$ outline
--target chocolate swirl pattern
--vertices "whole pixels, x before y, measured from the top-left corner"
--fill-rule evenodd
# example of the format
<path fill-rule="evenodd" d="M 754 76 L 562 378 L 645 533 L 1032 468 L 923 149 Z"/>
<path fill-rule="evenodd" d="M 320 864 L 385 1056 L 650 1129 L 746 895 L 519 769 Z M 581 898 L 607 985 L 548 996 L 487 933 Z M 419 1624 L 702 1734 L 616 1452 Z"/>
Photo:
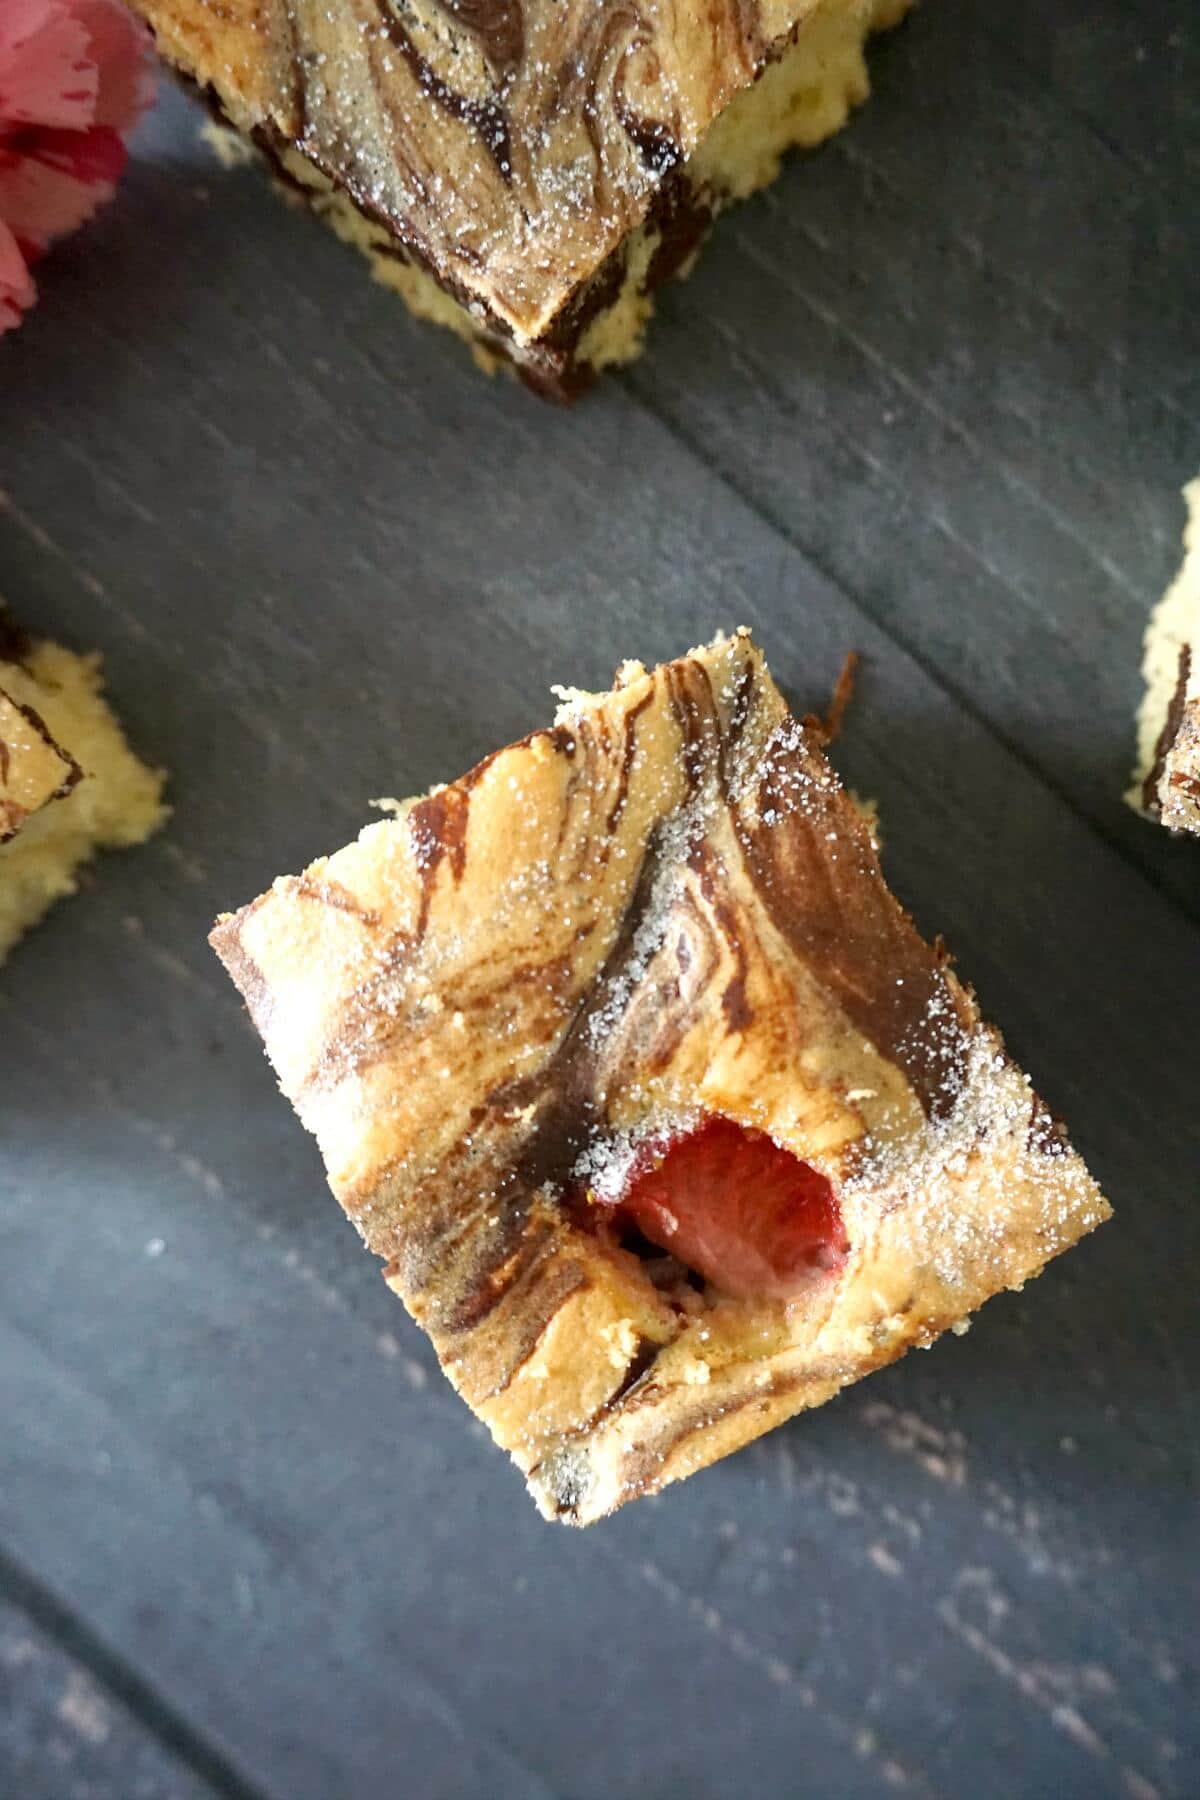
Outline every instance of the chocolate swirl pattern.
<path fill-rule="evenodd" d="M 52 801 L 66 797 L 82 778 L 83 772 L 72 752 L 57 741 L 45 719 L 28 696 L 37 689 L 27 665 L 35 650 L 34 644 L 5 606 L 0 602 L 0 845 L 14 837 L 27 820 Z"/>
<path fill-rule="evenodd" d="M 822 754 L 819 730 L 792 720 L 753 642 L 742 633 L 651 672 L 626 664 L 612 693 L 568 702 L 552 730 L 536 733 L 219 923 L 212 941 L 244 994 L 288 1096 L 319 1141 L 334 1190 L 416 1318 L 429 1330 L 452 1382 L 522 1467 L 544 1512 L 584 1523 L 717 1457 L 957 1321 L 998 1289 L 1021 1282 L 1106 1215 L 1104 1200 L 936 948 L 924 943 L 883 883 L 871 837 Z M 766 1134 L 834 1185 L 851 1248 L 845 1266 L 787 1302 L 735 1299 L 703 1281 L 680 1286 L 606 1235 L 583 1228 L 569 1202 L 582 1177 L 602 1180 L 647 1132 L 683 1129 L 712 1114 Z"/>
<path fill-rule="evenodd" d="M 802 35 L 820 26 L 789 123 L 783 106 L 764 116 L 765 171 L 738 186 L 743 192 L 771 176 L 779 151 L 792 141 L 813 141 L 837 126 L 865 91 L 860 46 L 868 29 L 897 17 L 907 0 L 333 0 L 135 0 L 169 59 L 207 90 L 221 113 L 254 138 L 282 175 L 372 253 L 425 271 L 466 310 L 455 328 L 472 330 L 534 372 L 562 377 L 569 365 L 563 334 L 578 342 L 596 312 L 610 306 L 628 277 L 632 298 L 672 271 L 670 255 L 655 262 L 651 253 L 682 215 L 693 243 L 726 196 L 716 162 L 703 180 L 687 176 L 688 161 L 723 111 Z M 827 119 L 810 127 L 801 97 L 815 88 L 828 89 Z M 635 273 L 631 239 L 641 230 L 650 235 Z"/>
<path fill-rule="evenodd" d="M 82 777 L 82 771 L 72 755 L 57 743 L 36 708 L 19 701 L 0 687 L 0 844 L 13 837 L 28 818 L 51 801 L 66 796 Z"/>

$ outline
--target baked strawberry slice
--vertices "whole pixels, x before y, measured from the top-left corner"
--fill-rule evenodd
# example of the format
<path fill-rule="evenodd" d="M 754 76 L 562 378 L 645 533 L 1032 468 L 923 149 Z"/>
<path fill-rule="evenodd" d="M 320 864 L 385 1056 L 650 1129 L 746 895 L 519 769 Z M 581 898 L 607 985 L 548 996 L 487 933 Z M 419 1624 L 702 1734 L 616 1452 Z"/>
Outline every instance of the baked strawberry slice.
<path fill-rule="evenodd" d="M 842 1265 L 849 1249 L 835 1192 L 827 1178 L 764 1135 L 715 1115 L 686 1135 L 647 1145 L 611 1213 L 615 1222 L 626 1223 L 728 1295 L 741 1298 L 793 1298 Z"/>

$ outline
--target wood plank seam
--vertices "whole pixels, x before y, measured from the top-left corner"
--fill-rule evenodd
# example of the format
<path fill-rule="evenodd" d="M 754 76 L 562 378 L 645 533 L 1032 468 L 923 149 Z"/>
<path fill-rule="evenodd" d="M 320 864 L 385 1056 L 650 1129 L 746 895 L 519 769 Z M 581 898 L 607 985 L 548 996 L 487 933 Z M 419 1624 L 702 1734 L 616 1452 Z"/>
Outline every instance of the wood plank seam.
<path fill-rule="evenodd" d="M 169 1754 L 212 1789 L 220 1800 L 273 1800 L 272 1796 L 247 1781 L 222 1752 L 189 1724 L 167 1699 L 93 1632 L 80 1616 L 45 1587 L 2 1547 L 0 1547 L 0 1589 L 48 1638 L 81 1667 Z"/>
<path fill-rule="evenodd" d="M 816 316 L 830 332 L 848 342 L 864 361 L 883 374 L 910 401 L 968 449 L 984 467 L 993 469 L 1003 484 L 1010 488 L 1066 538 L 1085 562 L 1090 562 L 1119 589 L 1140 604 L 1142 596 L 1125 571 L 1096 549 L 1065 514 L 1019 474 L 1006 457 L 989 450 L 964 421 L 945 408 L 910 375 L 823 302 L 817 299 L 760 245 L 743 233 L 737 243 L 743 255 Z M 1027 604 L 1036 607 L 1036 596 L 1019 588 L 975 546 L 951 530 L 946 520 L 927 515 L 999 584 Z M 800 235 L 819 249 L 819 240 L 800 218 L 795 223 Z M 846 442 L 864 454 L 852 438 Z"/>
<path fill-rule="evenodd" d="M 1003 733 L 943 671 L 928 661 L 918 647 L 897 630 L 895 624 L 876 615 L 866 600 L 849 591 L 835 570 L 776 518 L 772 510 L 738 482 L 721 463 L 709 457 L 700 443 L 655 401 L 635 386 L 635 378 L 622 374 L 613 378 L 626 388 L 635 402 L 651 415 L 686 454 L 692 457 L 788 549 L 802 556 L 845 601 L 852 610 L 865 616 L 882 635 L 916 666 L 924 677 L 1061 805 L 1127 867 L 1135 871 L 1150 889 L 1183 919 L 1192 922 L 1187 911 L 1163 884 L 1125 848 L 1118 838 L 1089 813 L 1035 761 L 1021 743 Z"/>
<path fill-rule="evenodd" d="M 1103 340 L 1050 296 L 988 253 L 981 241 L 955 227 L 952 217 L 928 223 L 933 239 L 957 250 L 992 281 L 1007 287 L 1029 306 L 1041 309 L 1055 326 L 1075 333 L 1079 342 L 1108 357 L 1126 379 L 1131 368 L 1128 354 L 1120 340 Z M 841 160 L 857 177 L 863 177 L 899 201 L 911 205 L 911 197 L 885 166 L 863 148 L 852 132 L 831 140 L 826 153 Z M 1174 396 L 1157 389 L 1143 391 L 1142 399 L 1178 421 L 1191 426 L 1193 418 Z M 1089 475 L 1100 478 L 1100 470 L 1080 454 L 1078 445 L 1072 447 L 1081 467 Z M 779 197 L 768 190 L 759 203 L 768 208 L 780 206 Z M 1154 526 L 1154 535 L 1158 542 L 1174 542 Z"/>
<path fill-rule="evenodd" d="M 1018 47 L 985 21 L 979 27 L 982 37 L 1005 56 L 1011 67 L 1020 70 L 1026 80 L 1051 96 L 1056 110 L 1096 142 L 1124 168 L 1136 174 L 1147 184 L 1174 201 L 1177 197 L 1157 170 L 1125 148 L 1096 121 L 1078 107 L 1066 103 L 1061 93 L 1051 87 L 1040 69 L 1021 52 Z"/>

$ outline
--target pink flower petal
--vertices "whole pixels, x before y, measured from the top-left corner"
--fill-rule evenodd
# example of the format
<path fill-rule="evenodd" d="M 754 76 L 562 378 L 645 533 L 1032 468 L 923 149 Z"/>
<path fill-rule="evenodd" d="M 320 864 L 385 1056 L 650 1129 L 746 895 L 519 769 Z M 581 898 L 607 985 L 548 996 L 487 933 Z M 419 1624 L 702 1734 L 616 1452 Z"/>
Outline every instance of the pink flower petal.
<path fill-rule="evenodd" d="M 36 297 L 36 288 L 15 237 L 0 218 L 0 336 L 20 323 L 24 311 L 32 305 Z"/>
<path fill-rule="evenodd" d="M 126 160 L 125 147 L 115 132 L 99 126 L 85 133 L 40 131 L 28 148 L 19 154 L 0 145 L 0 217 L 29 253 L 41 254 L 50 240 L 83 224 L 112 193 Z"/>
<path fill-rule="evenodd" d="M 102 80 L 86 20 L 72 17 L 65 0 L 4 0 L 0 7 L 0 134 L 21 126 L 39 125 L 84 131 L 93 121 Z"/>
<path fill-rule="evenodd" d="M 99 71 L 99 89 L 93 123 L 124 133 L 129 131 L 153 101 L 155 92 L 155 69 L 150 32 L 116 0 L 65 0 L 73 16 L 83 24 L 89 34 L 90 54 Z"/>
<path fill-rule="evenodd" d="M 149 33 L 115 0 L 0 0 L 0 333 L 13 327 L 37 294 L 28 268 L 56 238 L 85 222 L 112 194 L 127 157 L 120 133 L 131 128 L 154 97 Z"/>

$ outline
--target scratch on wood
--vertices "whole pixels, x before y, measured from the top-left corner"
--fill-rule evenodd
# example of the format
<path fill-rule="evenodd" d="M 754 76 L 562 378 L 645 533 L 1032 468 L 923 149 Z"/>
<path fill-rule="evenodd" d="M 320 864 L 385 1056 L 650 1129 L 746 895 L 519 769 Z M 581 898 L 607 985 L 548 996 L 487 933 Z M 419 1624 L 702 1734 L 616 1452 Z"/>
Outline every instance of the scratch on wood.
<path fill-rule="evenodd" d="M 1052 1552 L 1044 1537 L 1040 1516 L 1030 1504 L 1020 1504 L 995 1481 L 989 1478 L 983 1482 L 983 1494 L 987 1503 L 981 1515 L 985 1524 L 1014 1543 L 1033 1573 L 1041 1575 L 1052 1572 L 1066 1585 L 1074 1585 L 1078 1578 L 1075 1563 L 1065 1549 Z"/>
<path fill-rule="evenodd" d="M 67 567 L 85 591 L 102 602 L 131 634 L 143 642 L 150 642 L 152 634 L 136 615 L 124 609 L 91 571 L 86 569 L 35 520 L 20 507 L 6 490 L 0 488 L 0 512 L 11 518 L 42 551 Z"/>
<path fill-rule="evenodd" d="M 1019 1663 L 976 1626 L 962 1616 L 953 1599 L 946 1597 L 937 1606 L 938 1615 L 955 1636 L 1044 1714 L 1053 1726 L 1078 1747 L 1098 1761 L 1110 1763 L 1114 1760 L 1110 1748 L 1074 1705 L 1060 1701 L 1042 1682 L 1035 1666 L 1027 1667 Z M 1159 1790 L 1140 1772 L 1124 1767 L 1120 1771 L 1127 1790 L 1139 1800 L 1161 1800 Z"/>
<path fill-rule="evenodd" d="M 7 1669 L 14 1670 L 22 1668 L 36 1662 L 39 1654 L 38 1647 L 29 1637 L 11 1637 L 6 1634 L 0 1640 L 0 1663 Z"/>
<path fill-rule="evenodd" d="M 90 455 L 79 443 L 64 435 L 55 438 L 56 447 L 60 454 L 65 454 L 81 466 L 96 485 L 112 494 L 141 523 L 153 529 L 159 524 L 155 516 L 125 484 L 116 478 L 104 464 Z"/>
<path fill-rule="evenodd" d="M 923 1535 L 922 1528 L 918 1520 L 904 1513 L 891 1502 L 886 1502 L 882 1509 L 882 1515 L 886 1522 L 904 1533 L 912 1544 L 919 1543 Z"/>
<path fill-rule="evenodd" d="M 882 1573 L 893 1578 L 900 1578 L 904 1573 L 904 1567 L 891 1551 L 880 1541 L 869 1546 L 866 1554 L 874 1566 Z"/>
<path fill-rule="evenodd" d="M 143 374 L 151 386 L 158 380 L 158 373 L 152 362 L 141 350 L 134 340 L 114 330 L 93 314 L 89 314 L 87 322 L 93 335 L 101 337 L 110 345 L 117 344 L 133 366 Z M 190 399 L 187 387 L 181 383 L 175 390 L 174 403 L 184 409 L 202 432 L 210 438 L 225 455 L 236 455 L 241 446 L 223 430 L 215 419 L 203 411 Z M 141 508 L 123 485 L 115 482 L 110 483 L 126 504 L 132 507 L 148 523 L 154 523 L 153 515 Z M 197 197 L 207 202 L 208 196 L 201 190 L 193 190 Z"/>
<path fill-rule="evenodd" d="M 1089 115 L 1088 111 L 1077 104 L 1065 106 L 1061 88 L 1056 84 L 1050 88 L 1057 113 L 1086 135 L 1090 142 L 1090 154 L 1094 155 L 1097 147 L 1121 166 L 1123 175 L 1131 170 L 1148 185 L 1168 194 L 1172 192 L 1153 165 L 1134 153 Z M 1046 86 L 1046 77 L 1034 60 L 1015 43 L 1001 33 L 984 25 L 981 29 L 981 36 L 1007 56 L 1011 66 L 1020 71 L 1023 77 L 1041 87 Z"/>
<path fill-rule="evenodd" d="M 131 1127 L 174 1160 L 182 1172 L 212 1198 L 226 1198 L 227 1191 L 219 1176 L 191 1153 L 181 1148 L 172 1134 L 163 1130 L 148 1119 L 121 1105 L 116 1099 L 109 1084 L 101 1078 L 94 1078 L 90 1084 L 97 1093 L 103 1095 L 115 1109 L 126 1117 Z"/>
<path fill-rule="evenodd" d="M 189 855 L 174 838 L 168 837 L 159 840 L 158 846 L 160 853 L 170 861 L 187 880 L 197 885 L 207 884 L 209 877 L 209 871 L 199 860 Z"/>
<path fill-rule="evenodd" d="M 418 1393 L 428 1388 L 430 1378 L 424 1364 L 418 1363 L 415 1356 L 405 1354 L 405 1348 L 393 1332 L 377 1332 L 376 1337 L 376 1348 L 392 1363 L 399 1363 L 409 1387 Z"/>
<path fill-rule="evenodd" d="M 212 1197 L 226 1197 L 226 1189 L 219 1176 L 190 1152 L 181 1150 L 173 1136 L 151 1120 L 121 1101 L 112 1085 L 105 1077 L 97 1075 L 70 1056 L 58 1039 L 25 1016 L 17 1015 L 14 1021 L 54 1064 L 66 1070 L 76 1084 L 92 1092 L 134 1131 L 172 1159 L 189 1180 L 198 1185 Z"/>
<path fill-rule="evenodd" d="M 219 1001 L 225 1010 L 232 1010 L 243 1016 L 244 1010 L 224 984 L 206 981 L 194 968 L 175 952 L 147 935 L 144 922 L 135 915 L 125 915 L 122 919 L 122 926 L 127 936 L 141 947 L 150 961 L 171 978 L 199 991 L 208 999 Z"/>
<path fill-rule="evenodd" d="M 350 1309 L 344 1297 L 308 1262 L 303 1258 L 295 1247 L 290 1247 L 284 1252 L 281 1261 L 284 1268 L 299 1278 L 328 1310 L 344 1315 L 348 1314 Z"/>
<path fill-rule="evenodd" d="M 44 528 L 18 505 L 7 490 L 0 489 L 0 512 L 10 517 L 40 549 L 67 567 L 81 586 L 104 606 L 129 634 L 143 643 L 158 646 L 155 637 L 135 614 L 126 610 L 92 572 L 81 566 L 66 549 L 51 538 Z M 264 745 L 268 754 L 302 769 L 306 786 L 316 789 L 340 806 L 345 804 L 344 793 L 322 777 L 314 761 L 296 748 L 286 734 L 274 728 L 263 716 L 248 713 L 227 698 L 224 709 L 247 733 Z"/>
<path fill-rule="evenodd" d="M 789 1661 L 757 1645 L 742 1628 L 730 1625 L 716 1607 L 689 1592 L 652 1562 L 644 1561 L 638 1567 L 641 1577 L 655 1592 L 686 1613 L 723 1644 L 740 1660 L 758 1671 L 809 1710 L 817 1711 L 832 1735 L 863 1761 L 872 1763 L 888 1786 L 929 1797 L 935 1792 L 924 1773 L 907 1767 L 889 1754 L 881 1753 L 875 1734 L 841 1717 Z"/>
<path fill-rule="evenodd" d="M 1122 1766 L 1121 1773 L 1123 1785 L 1133 1800 L 1160 1800 L 1160 1790 L 1137 1771 L 1127 1766 Z"/>
<path fill-rule="evenodd" d="M 1021 495 L 1033 510 L 1045 517 L 1072 543 L 1082 560 L 1095 566 L 1128 596 L 1139 598 L 1128 576 L 1104 553 L 1004 460 L 988 453 L 976 436 L 834 311 L 803 288 L 782 265 L 742 229 L 740 246 L 750 259 L 825 324 L 827 328 L 846 339 L 874 369 L 881 372 L 929 416 L 977 457 L 983 468 L 993 467 L 1011 490 Z M 964 539 L 940 512 L 928 512 L 927 517 L 1009 591 L 1020 594 L 1027 602 L 1037 599 L 1018 586 L 979 547 Z M 845 438 L 860 455 L 868 454 L 855 438 Z M 803 236 L 810 236 L 801 220 L 796 227 Z M 915 496 L 910 488 L 907 496 L 910 506 Z"/>
<path fill-rule="evenodd" d="M 874 1400 L 862 1403 L 858 1411 L 864 1423 L 881 1434 L 890 1448 L 911 1458 L 930 1476 L 948 1486 L 963 1487 L 967 1472 L 966 1441 L 959 1432 L 933 1426 L 911 1412 L 899 1410 L 886 1402 Z"/>

